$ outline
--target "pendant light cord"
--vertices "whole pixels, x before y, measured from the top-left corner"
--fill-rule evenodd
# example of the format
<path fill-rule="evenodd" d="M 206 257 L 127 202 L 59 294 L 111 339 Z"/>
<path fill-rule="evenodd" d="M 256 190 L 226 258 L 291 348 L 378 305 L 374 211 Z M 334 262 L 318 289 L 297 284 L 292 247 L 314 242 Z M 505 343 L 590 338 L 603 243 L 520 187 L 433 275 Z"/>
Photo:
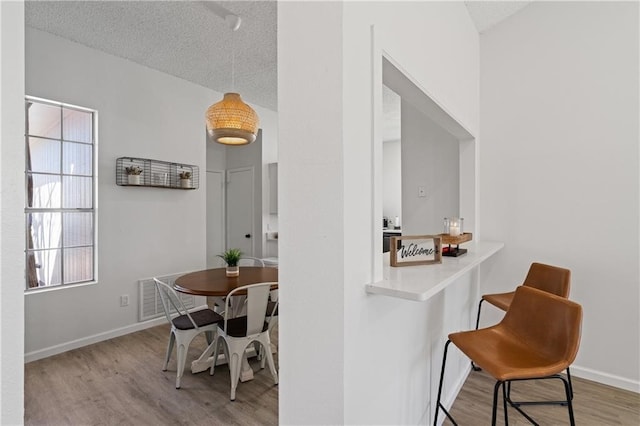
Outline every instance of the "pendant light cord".
<path fill-rule="evenodd" d="M 232 56 L 232 64 L 231 62 L 232 73 L 231 92 L 235 92 L 235 32 L 236 30 L 232 28 L 231 40 Z"/>

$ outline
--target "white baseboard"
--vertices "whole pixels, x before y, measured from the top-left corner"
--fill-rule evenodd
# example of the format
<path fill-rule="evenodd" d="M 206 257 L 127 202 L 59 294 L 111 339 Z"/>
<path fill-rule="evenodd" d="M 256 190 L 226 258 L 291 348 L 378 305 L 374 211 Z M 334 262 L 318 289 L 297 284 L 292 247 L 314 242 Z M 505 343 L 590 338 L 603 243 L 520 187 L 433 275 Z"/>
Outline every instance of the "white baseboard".
<path fill-rule="evenodd" d="M 27 353 L 25 353 L 24 362 L 27 363 L 41 359 L 85 346 L 138 331 L 159 325 L 168 323 L 164 316 L 151 320 L 133 324 L 123 327 L 105 332 L 67 342 Z"/>
<path fill-rule="evenodd" d="M 635 381 L 624 377 L 618 376 L 587 368 L 586 368 L 573 365 L 570 367 L 572 376 L 575 376 L 603 384 L 630 391 L 640 393 L 640 381 Z"/>
<path fill-rule="evenodd" d="M 167 323 L 166 317 L 162 316 L 151 320 L 140 322 L 123 327 L 64 343 L 26 353 L 24 357 L 24 362 L 27 363 L 75 349 L 106 340 Z M 191 312 L 208 307 L 206 305 L 201 305 L 188 310 Z"/>

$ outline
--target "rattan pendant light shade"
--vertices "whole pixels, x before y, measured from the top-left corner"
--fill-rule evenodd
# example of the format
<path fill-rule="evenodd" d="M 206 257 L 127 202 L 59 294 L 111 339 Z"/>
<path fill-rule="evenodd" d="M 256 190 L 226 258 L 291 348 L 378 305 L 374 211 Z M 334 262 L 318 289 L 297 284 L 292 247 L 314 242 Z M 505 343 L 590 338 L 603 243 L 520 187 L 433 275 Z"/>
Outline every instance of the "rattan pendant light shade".
<path fill-rule="evenodd" d="M 221 101 L 210 106 L 206 112 L 206 122 L 208 134 L 218 143 L 229 145 L 242 145 L 251 143 L 255 141 L 259 123 L 258 115 L 250 106 L 243 102 L 238 93 L 226 93 Z"/>
<path fill-rule="evenodd" d="M 259 124 L 258 114 L 250 106 L 243 102 L 239 94 L 233 92 L 234 82 L 234 72 L 235 56 L 233 48 L 233 36 L 232 38 L 231 74 L 232 80 L 232 92 L 225 93 L 223 99 L 208 108 L 205 115 L 207 131 L 210 137 L 216 142 L 227 145 L 243 145 L 255 142 Z M 240 28 L 241 18 L 213 2 L 209 2 L 208 7 L 213 8 L 215 13 L 224 18 L 231 28 L 232 34 Z"/>

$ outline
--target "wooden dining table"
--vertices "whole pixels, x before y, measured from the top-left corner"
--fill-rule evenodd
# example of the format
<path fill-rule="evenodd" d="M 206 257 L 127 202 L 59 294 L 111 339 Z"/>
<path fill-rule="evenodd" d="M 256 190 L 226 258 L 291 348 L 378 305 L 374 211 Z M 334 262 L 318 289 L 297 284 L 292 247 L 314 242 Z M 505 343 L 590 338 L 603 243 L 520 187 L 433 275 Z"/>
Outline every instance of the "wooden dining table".
<path fill-rule="evenodd" d="M 175 281 L 174 287 L 176 291 L 189 294 L 211 297 L 226 297 L 233 290 L 238 287 L 253 284 L 265 282 L 278 282 L 278 269 L 270 267 L 249 267 L 241 266 L 239 276 L 235 277 L 226 277 L 226 268 L 216 268 L 193 272 L 178 277 Z"/>
<path fill-rule="evenodd" d="M 239 276 L 231 277 L 226 277 L 226 268 L 216 268 L 192 272 L 176 278 L 174 285 L 175 290 L 183 293 L 207 297 L 207 303 L 210 308 L 215 310 L 220 303 L 232 290 L 245 285 L 278 281 L 278 269 L 270 267 L 249 267 L 241 266 Z M 205 350 L 200 357 L 192 362 L 191 367 L 192 373 L 197 373 L 209 369 L 214 361 L 213 356 L 215 342 L 212 342 Z M 253 379 L 253 371 L 244 357 L 240 380 L 244 382 Z M 278 289 L 275 285 L 273 290 Z"/>

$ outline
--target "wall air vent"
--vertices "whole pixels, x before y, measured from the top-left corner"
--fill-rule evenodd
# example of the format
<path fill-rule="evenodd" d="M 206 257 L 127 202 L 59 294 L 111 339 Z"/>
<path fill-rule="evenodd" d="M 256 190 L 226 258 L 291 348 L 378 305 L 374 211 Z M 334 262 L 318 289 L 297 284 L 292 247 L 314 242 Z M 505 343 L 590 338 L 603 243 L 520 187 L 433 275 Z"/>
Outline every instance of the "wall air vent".
<path fill-rule="evenodd" d="M 139 322 L 141 322 L 164 316 L 164 313 L 161 300 L 152 278 L 139 279 Z M 182 293 L 177 293 L 187 309 L 193 309 L 196 305 L 195 296 Z M 173 285 L 176 278 L 184 274 L 184 272 L 172 275 L 157 277 L 158 279 L 171 285 Z M 173 313 L 175 313 L 172 308 Z"/>

